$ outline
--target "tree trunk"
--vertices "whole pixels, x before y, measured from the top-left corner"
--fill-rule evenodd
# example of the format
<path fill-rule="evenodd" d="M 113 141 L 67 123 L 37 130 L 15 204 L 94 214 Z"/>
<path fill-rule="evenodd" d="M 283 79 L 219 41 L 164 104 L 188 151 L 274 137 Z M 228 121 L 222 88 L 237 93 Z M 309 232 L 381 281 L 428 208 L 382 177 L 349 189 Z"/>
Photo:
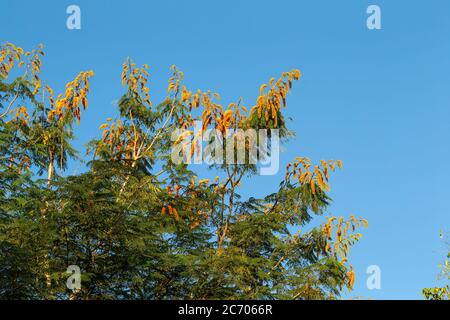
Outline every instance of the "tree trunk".
<path fill-rule="evenodd" d="M 48 174 L 48 185 L 50 185 L 54 174 L 54 155 L 52 151 L 49 151 L 49 157 Z"/>
<path fill-rule="evenodd" d="M 49 291 L 49 295 L 48 298 L 52 298 L 51 286 L 52 286 L 51 280 L 50 269 L 49 253 L 47 252 L 44 257 L 44 266 L 46 282 L 46 285 Z M 54 156 L 53 152 L 49 150 L 49 159 L 47 185 L 50 186 L 54 173 Z M 47 217 L 46 213 L 47 213 L 49 205 L 48 201 L 46 201 L 46 207 L 43 213 L 43 216 L 44 224 Z"/>

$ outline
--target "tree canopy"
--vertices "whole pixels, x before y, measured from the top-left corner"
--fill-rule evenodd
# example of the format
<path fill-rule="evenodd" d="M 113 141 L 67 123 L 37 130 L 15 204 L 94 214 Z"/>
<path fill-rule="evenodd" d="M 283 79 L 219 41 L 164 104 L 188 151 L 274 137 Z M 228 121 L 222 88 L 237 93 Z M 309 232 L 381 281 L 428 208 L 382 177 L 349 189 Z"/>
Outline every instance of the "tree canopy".
<path fill-rule="evenodd" d="M 450 284 L 445 285 L 431 288 L 424 288 L 422 293 L 427 300 L 450 300 Z M 446 252 L 446 256 L 443 263 L 439 265 L 441 271 L 438 276 L 438 280 L 442 280 L 449 284 L 450 280 L 450 261 L 449 263 L 450 255 L 450 243 L 449 238 L 450 240 L 449 233 L 446 237 L 442 231 L 440 238 L 444 240 L 445 238 Z"/>
<path fill-rule="evenodd" d="M 242 197 L 241 182 L 257 174 L 257 165 L 247 155 L 242 164 L 216 163 L 209 165 L 215 179 L 201 179 L 188 163 L 175 163 L 171 156 L 174 146 L 181 145 L 188 158 L 195 157 L 201 137 L 194 131 L 195 121 L 202 121 L 201 134 L 209 128 L 224 133 L 231 129 L 267 129 L 270 134 L 278 130 L 282 143 L 294 135 L 287 127 L 283 114 L 288 94 L 301 76 L 300 70 L 289 71 L 261 86 L 257 100 L 248 110 L 240 100 L 224 106 L 219 95 L 210 91 L 190 90 L 184 85 L 184 74 L 173 65 L 168 83 L 167 98 L 156 104 L 151 100 L 148 65 L 138 66 L 130 59 L 125 60 L 121 77 L 124 91 L 118 103 L 120 117 L 108 118 L 90 143 L 85 160 L 88 166 L 81 174 L 65 175 L 69 159 L 81 162 L 80 156 L 73 146 L 74 131 L 88 105 L 89 83 L 94 74 L 91 70 L 82 72 L 66 85 L 65 92 L 58 95 L 40 76 L 43 46 L 27 51 L 8 42 L 0 47 L 0 297 L 4 299 L 337 299 L 344 291 L 353 289 L 355 274 L 348 257 L 351 246 L 360 239 L 359 229 L 368 224 L 366 220 L 352 216 L 332 216 L 327 209 L 330 203 L 329 176 L 343 165 L 339 160 L 321 161 L 315 166 L 308 157 L 300 156 L 287 166 L 285 179 L 274 187 L 275 192 L 262 198 Z M 72 291 L 66 287 L 67 268 L 75 264 L 81 269 L 81 290 Z M 325 216 L 324 223 L 312 228 L 311 221 L 319 216 Z M 172 133 L 178 129 L 184 130 L 183 136 L 173 141 Z M 221 142 L 224 149 L 231 141 L 225 137 Z"/>

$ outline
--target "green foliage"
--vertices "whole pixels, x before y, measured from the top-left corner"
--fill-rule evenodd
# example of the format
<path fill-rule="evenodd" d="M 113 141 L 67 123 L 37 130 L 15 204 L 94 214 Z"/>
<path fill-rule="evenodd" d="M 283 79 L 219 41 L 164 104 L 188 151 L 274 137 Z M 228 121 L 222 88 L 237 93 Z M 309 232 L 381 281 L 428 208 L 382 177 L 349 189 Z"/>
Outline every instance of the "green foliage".
<path fill-rule="evenodd" d="M 424 288 L 422 292 L 424 296 L 427 300 L 450 300 L 450 285 L 448 284 L 441 287 L 428 288 Z M 448 252 L 444 261 L 439 267 L 441 268 L 441 273 L 439 274 L 438 279 L 450 283 L 450 246 L 449 237 L 445 238 L 445 234 L 441 233 L 441 239 L 446 239 L 447 252 Z"/>
<path fill-rule="evenodd" d="M 126 61 L 122 78 L 128 87 L 119 103 L 120 118 L 117 122 L 107 121 L 102 138 L 91 142 L 87 171 L 73 176 L 63 176 L 69 158 L 78 159 L 70 141 L 74 140 L 73 121 L 79 118 L 78 99 L 85 99 L 85 92 L 74 94 L 80 87 L 76 80 L 68 85 L 67 99 L 58 97 L 55 108 L 37 100 L 40 84 L 19 78 L 11 83 L 0 79 L 0 111 L 5 110 L 20 90 L 19 99 L 31 114 L 23 119 L 10 115 L 0 118 L 0 298 L 5 299 L 334 299 L 339 297 L 343 289 L 352 287 L 354 274 L 346 261 L 337 252 L 348 252 L 338 247 L 345 242 L 346 231 L 341 235 L 342 220 L 338 223 L 337 239 L 333 243 L 331 219 L 327 226 L 307 227 L 315 216 L 324 214 L 330 201 L 325 188 L 313 188 L 314 175 L 298 181 L 287 180 L 280 183 L 277 192 L 260 199 L 245 199 L 238 193 L 242 180 L 255 174 L 255 166 L 249 164 L 212 166 L 219 176 L 214 181 L 198 180 L 187 164 L 174 164 L 169 156 L 172 147 L 171 132 L 192 119 L 192 108 L 204 104 L 206 117 L 219 111 L 215 126 L 222 129 L 230 124 L 250 128 L 279 128 L 284 140 L 293 135 L 288 129 L 280 108 L 293 81 L 301 77 L 299 72 L 286 73 L 265 96 L 263 87 L 255 111 L 240 123 L 237 114 L 209 102 L 207 95 L 200 99 L 183 88 L 183 95 L 179 96 L 182 74 L 175 68 L 169 84 L 169 97 L 152 109 L 146 86 L 146 68 L 137 70 L 131 61 Z M 82 290 L 72 292 L 66 288 L 67 268 L 70 264 L 79 266 L 82 273 Z M 275 109 L 271 115 L 263 109 L 268 106 Z M 46 171 L 47 179 L 40 177 Z"/>

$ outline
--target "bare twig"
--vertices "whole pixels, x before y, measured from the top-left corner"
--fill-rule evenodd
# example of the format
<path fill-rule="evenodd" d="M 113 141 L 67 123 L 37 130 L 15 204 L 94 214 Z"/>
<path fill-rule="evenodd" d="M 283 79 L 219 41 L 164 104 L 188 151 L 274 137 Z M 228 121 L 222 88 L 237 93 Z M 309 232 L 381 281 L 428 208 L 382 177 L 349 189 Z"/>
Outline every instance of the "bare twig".
<path fill-rule="evenodd" d="M 12 106 L 15 102 L 17 99 L 19 95 L 19 93 L 16 93 L 16 94 L 4 113 L 0 115 L 0 119 L 7 115 Z"/>

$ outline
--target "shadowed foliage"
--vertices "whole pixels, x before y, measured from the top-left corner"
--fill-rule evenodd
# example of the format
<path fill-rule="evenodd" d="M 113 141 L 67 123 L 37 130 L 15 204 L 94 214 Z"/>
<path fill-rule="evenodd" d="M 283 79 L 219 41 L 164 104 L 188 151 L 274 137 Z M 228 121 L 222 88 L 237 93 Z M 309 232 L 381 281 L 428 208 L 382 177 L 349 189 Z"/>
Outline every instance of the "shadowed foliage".
<path fill-rule="evenodd" d="M 348 259 L 349 248 L 362 237 L 357 230 L 368 222 L 352 215 L 346 219 L 329 215 L 329 174 L 342 167 L 341 161 L 323 161 L 314 166 L 307 157 L 297 157 L 286 169 L 286 178 L 274 187 L 275 192 L 262 198 L 243 198 L 242 182 L 258 173 L 258 167 L 247 155 L 243 164 L 211 164 L 214 179 L 200 179 L 187 163 L 175 163 L 170 155 L 174 147 L 182 147 L 188 159 L 195 156 L 203 133 L 210 129 L 225 134 L 230 130 L 268 129 L 270 138 L 278 129 L 282 143 L 294 135 L 287 127 L 283 112 L 294 83 L 301 78 L 300 70 L 291 70 L 261 86 L 257 100 L 248 110 L 240 100 L 225 107 L 219 95 L 208 91 L 190 91 L 183 84 L 184 74 L 173 65 L 166 97 L 161 103 L 153 105 L 148 84 L 148 65 L 138 67 L 129 59 L 124 63 L 122 77 L 124 92 L 118 104 L 120 115 L 117 119 L 108 118 L 100 128 L 99 138 L 91 141 L 85 161 L 88 165 L 82 173 L 71 176 L 64 174 L 69 160 L 81 161 L 72 144 L 74 129 L 88 105 L 89 79 L 95 75 L 92 71 L 82 72 L 66 85 L 65 92 L 58 95 L 40 77 L 42 46 L 28 52 L 8 43 L 0 47 L 0 297 L 4 299 L 336 299 L 354 284 L 354 271 Z M 67 267 L 77 265 L 81 270 L 81 289 L 72 291 L 67 288 Z M 324 223 L 311 227 L 311 220 L 325 214 Z M 194 127 L 197 120 L 203 121 L 200 134 L 195 132 Z M 172 133 L 177 129 L 185 130 L 174 141 Z M 232 138 L 224 138 L 221 142 L 225 151 Z"/>

